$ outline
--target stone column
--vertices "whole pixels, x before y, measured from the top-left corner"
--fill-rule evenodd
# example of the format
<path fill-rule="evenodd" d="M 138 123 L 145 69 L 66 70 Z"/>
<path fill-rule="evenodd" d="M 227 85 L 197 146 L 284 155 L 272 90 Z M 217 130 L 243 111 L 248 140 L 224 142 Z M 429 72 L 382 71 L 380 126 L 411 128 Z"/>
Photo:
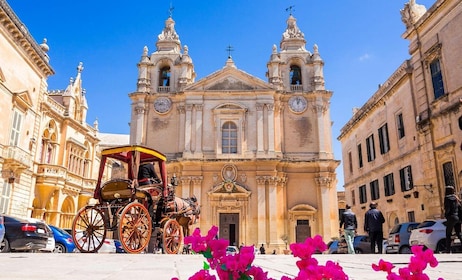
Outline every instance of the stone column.
<path fill-rule="evenodd" d="M 140 102 L 138 102 L 134 107 L 134 124 L 132 123 L 134 126 L 134 132 L 131 136 L 131 141 L 129 141 L 133 144 L 144 144 L 143 141 L 145 140 L 144 137 L 145 110 L 144 103 Z"/>
<path fill-rule="evenodd" d="M 264 176 L 258 176 L 256 180 L 257 180 L 257 213 L 258 244 L 266 243 L 267 237 L 266 231 L 267 227 L 266 220 L 266 179 Z"/>
<path fill-rule="evenodd" d="M 184 128 L 185 130 L 185 141 L 184 152 L 186 153 L 190 153 L 191 149 L 191 139 L 192 119 L 192 110 L 193 106 L 190 104 L 185 106 L 186 112 L 185 124 Z"/>
<path fill-rule="evenodd" d="M 322 220 L 317 223 L 320 227 L 320 233 L 326 240 L 333 236 L 337 236 L 337 233 L 333 231 L 337 228 L 332 224 L 331 217 L 335 216 L 333 213 L 334 210 L 331 207 L 335 201 L 331 201 L 331 192 L 334 191 L 331 186 L 332 180 L 330 177 L 324 176 L 321 173 L 316 179 L 317 187 L 319 191 L 319 196 L 318 201 L 320 201 L 320 208 L 318 212 L 322 216 L 318 217 Z M 338 224 L 338 222 L 336 219 L 335 223 Z"/>
<path fill-rule="evenodd" d="M 181 190 L 182 190 L 180 195 L 182 196 L 180 197 L 189 197 L 190 195 L 190 187 L 191 177 L 181 177 Z"/>
<path fill-rule="evenodd" d="M 185 113 L 185 106 L 179 105 L 181 106 L 177 106 L 177 110 L 179 117 L 179 139 L 178 146 L 179 144 L 178 150 L 181 151 L 182 151 L 185 146 L 185 128 L 184 130 L 185 124 L 185 118 L 186 120 Z"/>
<path fill-rule="evenodd" d="M 202 189 L 202 185 L 203 177 L 201 176 L 197 176 L 192 178 L 193 184 L 193 192 L 190 196 L 194 195 L 197 199 L 199 205 L 202 205 L 201 198 Z"/>
<path fill-rule="evenodd" d="M 201 104 L 197 104 L 195 105 L 196 111 L 195 129 L 196 133 L 195 148 L 195 153 L 202 155 L 202 131 L 203 133 L 202 126 L 203 121 L 202 117 L 202 113 L 203 105 Z"/>
<path fill-rule="evenodd" d="M 263 110 L 264 104 L 256 104 L 257 116 L 257 154 L 259 153 L 263 153 L 264 151 L 264 119 Z"/>
<path fill-rule="evenodd" d="M 318 136 L 319 150 L 319 156 L 322 160 L 326 158 L 326 154 L 330 154 L 330 141 L 329 137 L 331 128 L 330 123 L 328 125 L 325 120 L 327 108 L 328 104 L 322 100 L 318 99 L 313 106 L 313 110 L 316 114 L 317 118 Z"/>
<path fill-rule="evenodd" d="M 268 207 L 268 220 L 269 242 L 272 244 L 276 244 L 278 241 L 278 224 L 277 207 L 278 203 L 277 190 L 278 180 L 277 182 L 277 177 L 273 177 L 269 179 L 268 198 L 268 205 L 271 207 Z"/>
<path fill-rule="evenodd" d="M 274 104 L 269 104 L 267 105 L 268 115 L 268 130 L 267 128 L 268 134 L 268 152 L 272 155 L 275 151 L 275 135 L 274 112 Z"/>

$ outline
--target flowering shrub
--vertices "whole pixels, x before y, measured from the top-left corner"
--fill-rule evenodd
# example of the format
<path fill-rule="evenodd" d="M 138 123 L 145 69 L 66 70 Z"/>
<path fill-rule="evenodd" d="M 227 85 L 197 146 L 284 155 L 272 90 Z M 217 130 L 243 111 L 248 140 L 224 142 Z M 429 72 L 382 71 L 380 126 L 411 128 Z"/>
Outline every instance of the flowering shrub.
<path fill-rule="evenodd" d="M 395 267 L 389 262 L 387 262 L 381 259 L 378 264 L 372 264 L 373 270 L 378 271 L 383 271 L 387 272 L 387 280 L 397 280 L 401 279 L 408 280 L 426 280 L 430 278 L 423 271 L 429 264 L 431 267 L 435 267 L 438 265 L 438 261 L 434 256 L 432 250 L 426 250 L 424 251 L 422 246 L 412 246 L 411 249 L 414 256 L 411 256 L 411 260 L 407 267 L 400 268 L 397 274 L 391 271 Z M 437 279 L 441 280 L 442 278 Z"/>
<path fill-rule="evenodd" d="M 226 249 L 229 244 L 228 240 L 220 239 L 216 239 L 219 227 L 213 226 L 205 237 L 200 235 L 200 229 L 196 228 L 191 236 L 185 237 L 184 244 L 191 244 L 192 251 L 202 254 L 208 262 L 204 262 L 204 267 L 188 279 L 191 280 L 217 280 L 215 275 L 210 275 L 210 269 L 216 270 L 219 280 L 276 280 L 267 276 L 268 272 L 265 272 L 259 267 L 252 265 L 255 257 L 253 246 L 243 246 L 238 254 L 232 255 L 226 255 Z M 325 280 L 329 279 L 342 280 L 349 279 L 339 264 L 328 260 L 325 265 L 321 265 L 313 256 L 314 253 L 325 251 L 328 247 L 323 241 L 321 236 L 318 235 L 313 238 L 308 238 L 302 243 L 294 243 L 289 246 L 294 256 L 300 258 L 296 263 L 299 270 L 298 274 L 294 279 L 284 275 L 280 280 Z M 438 263 L 431 250 L 423 251 L 422 247 L 413 246 L 412 251 L 415 255 L 411 257 L 411 261 L 407 267 L 399 269 L 399 274 L 392 272 L 394 265 L 381 259 L 378 264 L 371 264 L 374 271 L 387 271 L 387 279 L 392 280 L 424 280 L 430 278 L 423 271 L 427 266 L 436 267 Z M 178 278 L 172 278 L 172 280 L 178 280 Z"/>

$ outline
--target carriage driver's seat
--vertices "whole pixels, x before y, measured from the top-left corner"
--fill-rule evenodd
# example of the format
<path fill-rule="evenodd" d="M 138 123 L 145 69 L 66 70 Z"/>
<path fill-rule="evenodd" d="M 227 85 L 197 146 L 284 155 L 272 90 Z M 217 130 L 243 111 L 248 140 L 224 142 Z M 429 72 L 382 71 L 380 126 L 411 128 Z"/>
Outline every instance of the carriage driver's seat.
<path fill-rule="evenodd" d="M 125 179 L 116 179 L 105 182 L 100 191 L 100 196 L 103 201 L 108 202 L 112 201 L 115 199 L 130 200 L 132 197 L 132 181 Z M 135 194 L 135 198 L 141 200 L 145 199 L 148 195 L 147 191 L 137 189 Z"/>

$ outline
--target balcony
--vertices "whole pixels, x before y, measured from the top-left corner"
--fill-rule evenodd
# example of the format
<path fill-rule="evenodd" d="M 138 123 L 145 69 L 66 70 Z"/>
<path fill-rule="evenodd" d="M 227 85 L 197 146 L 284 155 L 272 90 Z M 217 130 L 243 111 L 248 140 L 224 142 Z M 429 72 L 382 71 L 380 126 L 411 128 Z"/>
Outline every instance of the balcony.
<path fill-rule="evenodd" d="M 169 93 L 170 91 L 170 86 L 159 86 L 158 89 L 158 93 Z"/>
<path fill-rule="evenodd" d="M 4 167 L 15 170 L 20 169 L 27 169 L 31 167 L 32 165 L 32 155 L 27 152 L 16 146 L 7 146 L 3 149 L 2 156 L 4 160 Z"/>
<path fill-rule="evenodd" d="M 293 92 L 299 92 L 303 91 L 303 85 L 290 85 L 290 90 Z"/>

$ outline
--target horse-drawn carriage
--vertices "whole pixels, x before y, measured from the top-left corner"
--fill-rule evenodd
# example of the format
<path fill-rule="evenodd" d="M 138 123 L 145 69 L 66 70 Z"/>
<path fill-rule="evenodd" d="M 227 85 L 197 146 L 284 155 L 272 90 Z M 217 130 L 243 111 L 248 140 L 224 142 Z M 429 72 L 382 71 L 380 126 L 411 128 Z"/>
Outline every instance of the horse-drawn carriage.
<path fill-rule="evenodd" d="M 101 247 L 108 236 L 115 239 L 119 239 L 126 252 L 137 253 L 144 251 L 148 248 L 153 251 L 152 243 L 160 243 L 165 252 L 171 254 L 178 253 L 182 245 L 184 234 L 188 232 L 188 228 L 198 217 L 200 210 L 195 197 L 183 199 L 175 196 L 175 189 L 177 181 L 175 176 L 167 178 L 166 161 L 166 156 L 158 151 L 140 145 L 133 145 L 104 149 L 101 153 L 101 160 L 97 184 L 92 197 L 98 202 L 86 206 L 79 210 L 73 222 L 72 229 L 72 234 L 76 247 L 82 252 L 97 252 Z M 160 175 L 159 179 L 141 187 L 138 175 L 139 167 L 144 164 L 154 164 Z M 157 234 L 153 235 L 154 230 Z"/>

